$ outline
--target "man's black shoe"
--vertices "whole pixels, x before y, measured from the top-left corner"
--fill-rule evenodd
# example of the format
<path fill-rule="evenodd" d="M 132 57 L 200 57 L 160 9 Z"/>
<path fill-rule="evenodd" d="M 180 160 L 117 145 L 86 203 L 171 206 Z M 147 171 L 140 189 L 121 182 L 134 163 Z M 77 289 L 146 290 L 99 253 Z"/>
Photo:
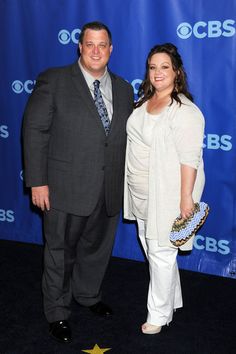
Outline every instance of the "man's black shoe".
<path fill-rule="evenodd" d="M 71 342 L 71 330 L 69 325 L 67 321 L 66 320 L 63 320 L 59 321 L 53 322 L 49 324 L 49 332 L 52 337 L 56 340 L 64 343 L 68 343 Z"/>
<path fill-rule="evenodd" d="M 112 315 L 113 313 L 111 308 L 105 304 L 101 302 L 99 302 L 91 306 L 89 306 L 89 309 L 95 314 L 102 317 L 108 317 Z"/>

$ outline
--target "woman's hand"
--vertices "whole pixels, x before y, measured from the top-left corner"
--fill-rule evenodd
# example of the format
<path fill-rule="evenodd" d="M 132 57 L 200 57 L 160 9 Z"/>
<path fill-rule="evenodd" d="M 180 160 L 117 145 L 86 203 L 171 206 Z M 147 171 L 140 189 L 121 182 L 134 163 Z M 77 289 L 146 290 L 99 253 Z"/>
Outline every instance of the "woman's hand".
<path fill-rule="evenodd" d="M 189 196 L 185 196 L 181 198 L 180 207 L 180 209 L 181 217 L 185 219 L 191 216 L 194 210 L 194 202 L 191 195 Z"/>

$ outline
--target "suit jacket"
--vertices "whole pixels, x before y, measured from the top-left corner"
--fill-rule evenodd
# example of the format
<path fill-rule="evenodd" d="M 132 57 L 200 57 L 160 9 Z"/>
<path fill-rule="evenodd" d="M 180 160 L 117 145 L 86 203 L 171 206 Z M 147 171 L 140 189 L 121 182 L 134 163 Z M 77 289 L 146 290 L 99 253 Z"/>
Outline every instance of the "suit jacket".
<path fill-rule="evenodd" d="M 77 62 L 69 66 L 49 69 L 38 76 L 34 90 L 30 97 L 25 110 L 23 125 L 24 155 L 25 163 L 25 180 L 27 186 L 34 186 L 49 185 L 51 207 L 73 214 L 83 216 L 89 215 L 96 206 L 104 184 L 106 205 L 108 215 L 114 215 L 119 212 L 122 204 L 124 170 L 126 139 L 126 122 L 132 111 L 133 101 L 133 91 L 131 85 L 124 80 L 110 72 L 112 82 L 113 104 L 113 116 L 109 135 L 106 136 L 102 123 L 97 111 L 91 93 Z"/>

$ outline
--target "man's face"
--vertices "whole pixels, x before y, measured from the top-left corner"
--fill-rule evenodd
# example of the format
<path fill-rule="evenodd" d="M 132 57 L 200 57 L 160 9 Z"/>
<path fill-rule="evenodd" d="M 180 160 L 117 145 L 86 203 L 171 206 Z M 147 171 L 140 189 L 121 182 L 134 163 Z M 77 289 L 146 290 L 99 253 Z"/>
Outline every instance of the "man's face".
<path fill-rule="evenodd" d="M 83 43 L 79 43 L 80 55 L 81 53 L 80 59 L 81 63 L 85 70 L 93 76 L 93 77 L 98 78 L 102 76 L 104 72 L 106 66 L 109 60 L 112 49 L 107 32 L 104 30 L 98 30 L 86 29 L 84 34 Z"/>

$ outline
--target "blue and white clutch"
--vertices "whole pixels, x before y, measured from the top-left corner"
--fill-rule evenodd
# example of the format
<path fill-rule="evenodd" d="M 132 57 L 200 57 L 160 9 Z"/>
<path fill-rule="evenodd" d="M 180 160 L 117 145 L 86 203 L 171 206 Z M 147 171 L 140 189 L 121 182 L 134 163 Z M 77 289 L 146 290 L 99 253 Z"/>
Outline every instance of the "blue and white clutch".
<path fill-rule="evenodd" d="M 186 219 L 182 219 L 181 216 L 177 217 L 173 223 L 170 235 L 170 241 L 173 245 L 177 247 L 181 246 L 187 242 L 191 237 L 195 235 L 196 232 L 205 221 L 209 212 L 209 205 L 203 202 L 199 202 L 194 204 L 194 211 L 192 215 L 188 218 Z"/>

